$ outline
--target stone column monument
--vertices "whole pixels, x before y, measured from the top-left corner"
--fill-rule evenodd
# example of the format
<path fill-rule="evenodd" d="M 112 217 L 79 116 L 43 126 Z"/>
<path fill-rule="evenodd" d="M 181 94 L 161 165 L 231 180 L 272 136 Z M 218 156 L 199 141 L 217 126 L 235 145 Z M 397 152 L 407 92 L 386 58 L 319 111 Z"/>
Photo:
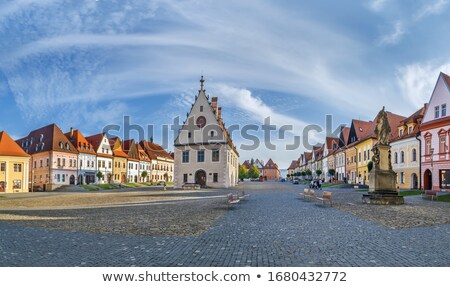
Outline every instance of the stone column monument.
<path fill-rule="evenodd" d="M 369 174 L 369 193 L 363 195 L 363 203 L 382 205 L 397 205 L 404 204 L 404 200 L 403 196 L 399 196 L 396 190 L 396 173 L 392 170 L 391 157 L 391 153 L 389 143 L 389 139 L 391 131 L 386 112 L 384 106 L 383 109 L 378 113 L 375 131 L 378 141 L 372 149 L 372 157 L 373 167 Z"/>

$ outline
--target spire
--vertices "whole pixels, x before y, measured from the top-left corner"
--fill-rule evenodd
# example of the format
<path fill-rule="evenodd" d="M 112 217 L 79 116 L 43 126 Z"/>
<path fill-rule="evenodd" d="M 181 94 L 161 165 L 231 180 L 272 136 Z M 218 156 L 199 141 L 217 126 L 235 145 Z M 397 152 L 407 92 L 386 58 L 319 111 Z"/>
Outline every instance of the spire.
<path fill-rule="evenodd" d="M 200 84 L 200 90 L 203 91 L 204 89 L 204 84 L 205 80 L 203 79 L 203 75 L 201 75 Z"/>

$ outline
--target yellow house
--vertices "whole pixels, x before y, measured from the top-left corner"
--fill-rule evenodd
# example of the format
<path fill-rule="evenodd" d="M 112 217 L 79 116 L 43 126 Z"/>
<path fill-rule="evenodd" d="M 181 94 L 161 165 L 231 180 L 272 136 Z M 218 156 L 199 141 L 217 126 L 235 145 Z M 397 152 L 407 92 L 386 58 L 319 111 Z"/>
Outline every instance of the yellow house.
<path fill-rule="evenodd" d="M 118 138 L 109 139 L 110 144 L 113 152 L 113 182 L 118 183 L 123 183 L 127 182 L 127 162 L 128 156 L 123 150 L 121 142 L 119 138 L 117 137 Z"/>
<path fill-rule="evenodd" d="M 17 192 L 28 192 L 29 172 L 30 155 L 24 152 L 16 142 L 5 132 L 1 130 L 0 135 L 0 193 L 4 192 L 8 193 Z"/>

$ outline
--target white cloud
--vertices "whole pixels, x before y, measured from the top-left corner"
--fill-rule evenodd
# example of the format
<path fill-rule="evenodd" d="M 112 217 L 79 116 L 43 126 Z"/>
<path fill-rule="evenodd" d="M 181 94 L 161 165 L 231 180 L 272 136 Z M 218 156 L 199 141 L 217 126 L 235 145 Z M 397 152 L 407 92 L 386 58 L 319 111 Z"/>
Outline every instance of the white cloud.
<path fill-rule="evenodd" d="M 393 27 L 393 31 L 383 36 L 379 41 L 379 45 L 383 46 L 390 45 L 394 45 L 398 43 L 402 38 L 406 32 L 404 25 L 401 21 L 396 21 Z"/>
<path fill-rule="evenodd" d="M 385 6 L 388 1 L 386 0 L 372 0 L 371 2 L 370 0 L 369 7 L 370 9 L 376 12 L 380 12 Z"/>
<path fill-rule="evenodd" d="M 416 108 L 420 108 L 424 103 L 428 103 L 440 72 L 450 74 L 450 62 L 445 63 L 417 63 L 404 66 L 398 69 L 397 76 L 397 83 L 400 88 L 400 91 L 405 103 L 408 103 L 412 105 Z"/>
<path fill-rule="evenodd" d="M 448 0 L 438 0 L 431 3 L 429 2 L 431 1 L 427 1 L 427 4 L 420 8 L 416 14 L 414 16 L 414 20 L 418 21 L 428 16 L 440 14 L 447 8 Z"/>

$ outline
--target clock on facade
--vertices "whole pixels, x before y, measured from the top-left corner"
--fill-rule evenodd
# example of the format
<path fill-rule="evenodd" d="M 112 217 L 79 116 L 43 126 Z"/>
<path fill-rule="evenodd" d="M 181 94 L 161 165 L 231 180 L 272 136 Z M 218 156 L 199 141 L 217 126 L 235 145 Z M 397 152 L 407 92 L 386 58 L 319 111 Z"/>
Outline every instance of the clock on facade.
<path fill-rule="evenodd" d="M 206 124 L 206 118 L 203 116 L 199 116 L 196 121 L 196 125 L 200 128 L 203 128 Z"/>

